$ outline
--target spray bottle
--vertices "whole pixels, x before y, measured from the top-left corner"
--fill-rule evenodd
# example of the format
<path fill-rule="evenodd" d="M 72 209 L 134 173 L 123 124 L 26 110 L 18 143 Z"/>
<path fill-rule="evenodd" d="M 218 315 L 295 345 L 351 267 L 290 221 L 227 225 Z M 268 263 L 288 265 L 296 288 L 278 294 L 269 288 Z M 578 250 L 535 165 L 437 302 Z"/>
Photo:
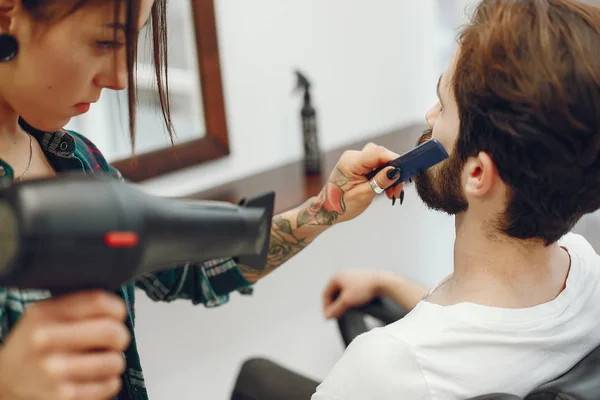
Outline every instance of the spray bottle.
<path fill-rule="evenodd" d="M 304 90 L 304 99 L 301 113 L 304 147 L 304 155 L 305 173 L 308 175 L 320 174 L 322 166 L 322 155 L 319 146 L 316 118 L 316 112 L 311 103 L 310 88 L 310 83 L 306 77 L 299 71 L 295 71 L 297 78 L 297 86 L 296 90 Z"/>

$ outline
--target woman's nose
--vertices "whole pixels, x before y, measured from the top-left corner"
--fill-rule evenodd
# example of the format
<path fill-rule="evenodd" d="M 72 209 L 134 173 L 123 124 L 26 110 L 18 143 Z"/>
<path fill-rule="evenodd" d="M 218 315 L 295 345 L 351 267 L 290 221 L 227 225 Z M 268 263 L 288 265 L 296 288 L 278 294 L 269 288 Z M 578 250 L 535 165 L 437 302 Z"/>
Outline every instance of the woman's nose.
<path fill-rule="evenodd" d="M 127 71 L 118 71 L 114 72 L 105 78 L 103 87 L 113 90 L 124 90 L 127 86 Z"/>
<path fill-rule="evenodd" d="M 104 68 L 97 75 L 94 82 L 97 87 L 110 89 L 113 90 L 124 90 L 128 84 L 128 74 L 126 62 L 125 62 L 124 57 L 117 60 L 112 59 L 104 65 Z"/>

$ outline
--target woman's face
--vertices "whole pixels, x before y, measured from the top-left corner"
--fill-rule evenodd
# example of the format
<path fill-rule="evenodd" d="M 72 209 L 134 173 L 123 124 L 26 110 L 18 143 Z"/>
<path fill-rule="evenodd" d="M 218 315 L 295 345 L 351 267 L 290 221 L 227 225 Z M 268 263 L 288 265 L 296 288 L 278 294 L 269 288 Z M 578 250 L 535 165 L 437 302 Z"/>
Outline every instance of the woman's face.
<path fill-rule="evenodd" d="M 0 0 L 0 31 L 13 35 L 19 43 L 19 52 L 13 60 L 0 65 L 0 114 L 13 110 L 35 128 L 45 131 L 55 131 L 66 125 L 72 117 L 85 113 L 93 102 L 98 100 L 103 89 L 122 90 L 126 88 L 127 78 L 125 35 L 121 28 L 125 23 L 124 11 L 116 22 L 113 1 L 93 2 L 51 25 L 45 25 L 29 16 L 22 7 L 20 0 Z M 141 0 L 141 10 L 138 24 L 139 30 L 147 22 L 154 0 Z M 3 3 L 12 4 L 12 7 L 4 7 Z"/>

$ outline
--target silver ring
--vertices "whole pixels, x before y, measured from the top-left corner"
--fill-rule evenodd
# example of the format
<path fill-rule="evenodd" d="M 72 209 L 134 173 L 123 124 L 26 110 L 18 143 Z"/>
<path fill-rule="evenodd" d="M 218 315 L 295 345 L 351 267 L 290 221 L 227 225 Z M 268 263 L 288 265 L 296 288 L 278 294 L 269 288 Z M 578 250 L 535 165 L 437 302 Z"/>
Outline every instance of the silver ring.
<path fill-rule="evenodd" d="M 385 190 L 380 187 L 379 186 L 375 180 L 376 179 L 372 179 L 369 183 L 370 187 L 373 189 L 376 194 L 380 194 L 384 192 L 384 191 Z"/>

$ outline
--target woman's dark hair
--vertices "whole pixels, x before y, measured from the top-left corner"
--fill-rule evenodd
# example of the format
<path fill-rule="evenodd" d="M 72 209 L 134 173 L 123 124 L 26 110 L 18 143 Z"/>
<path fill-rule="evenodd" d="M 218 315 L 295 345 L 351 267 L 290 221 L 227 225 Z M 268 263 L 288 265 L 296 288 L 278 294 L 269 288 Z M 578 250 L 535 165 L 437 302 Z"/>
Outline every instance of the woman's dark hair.
<path fill-rule="evenodd" d="M 574 0 L 484 0 L 479 3 L 470 22 L 459 34 L 460 51 L 453 80 L 453 90 L 459 110 L 460 130 L 456 146 L 457 155 L 464 160 L 483 150 L 492 157 L 502 179 L 510 188 L 508 203 L 499 228 L 509 236 L 520 239 L 538 238 L 550 245 L 567 233 L 584 214 L 598 210 L 600 203 L 600 9 Z"/>
<path fill-rule="evenodd" d="M 137 97 L 135 81 L 135 67 L 137 55 L 138 35 L 138 25 L 140 10 L 140 0 L 22 0 L 23 8 L 35 19 L 45 23 L 53 23 L 74 13 L 82 7 L 91 5 L 106 4 L 113 1 L 115 9 L 115 22 L 118 21 L 120 10 L 125 10 L 126 46 L 128 77 L 128 97 L 129 127 L 132 145 L 132 150 L 135 144 L 135 121 Z M 167 72 L 168 67 L 167 52 L 167 0 L 155 0 L 151 12 L 151 24 L 153 48 L 153 59 L 158 93 L 164 120 L 172 143 L 174 131 L 170 114 Z"/>

